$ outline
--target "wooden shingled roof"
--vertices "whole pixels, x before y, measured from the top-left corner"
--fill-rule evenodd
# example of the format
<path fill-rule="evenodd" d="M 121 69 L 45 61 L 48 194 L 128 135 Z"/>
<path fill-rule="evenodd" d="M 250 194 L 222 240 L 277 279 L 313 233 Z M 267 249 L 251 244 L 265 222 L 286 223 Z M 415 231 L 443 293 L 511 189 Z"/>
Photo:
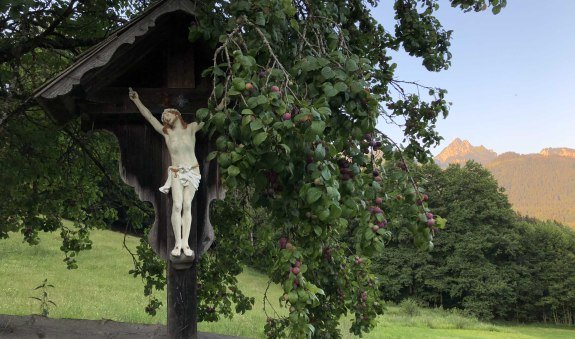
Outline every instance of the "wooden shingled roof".
<path fill-rule="evenodd" d="M 98 88 L 90 85 L 90 79 L 86 79 L 86 74 L 96 72 L 107 65 L 124 49 L 130 48 L 137 40 L 155 28 L 158 18 L 168 13 L 181 12 L 194 16 L 196 10 L 195 3 L 189 0 L 163 0 L 151 6 L 124 26 L 110 34 L 107 38 L 83 53 L 75 62 L 36 91 L 34 97 L 44 109 L 60 122 L 64 122 L 80 114 L 77 103 L 78 98 L 82 97 L 86 91 L 92 91 Z"/>

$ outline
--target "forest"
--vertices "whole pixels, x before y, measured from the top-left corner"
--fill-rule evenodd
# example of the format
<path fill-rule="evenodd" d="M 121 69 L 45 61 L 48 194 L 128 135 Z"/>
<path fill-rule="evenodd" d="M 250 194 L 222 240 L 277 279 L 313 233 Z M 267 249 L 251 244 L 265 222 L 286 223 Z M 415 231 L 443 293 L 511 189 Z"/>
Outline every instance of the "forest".
<path fill-rule="evenodd" d="M 397 301 L 407 298 L 414 298 L 427 305 L 447 308 L 458 307 L 485 319 L 513 320 L 527 322 L 538 321 L 572 325 L 575 320 L 573 316 L 575 301 L 575 233 L 572 228 L 554 222 L 522 217 L 512 210 L 505 195 L 489 171 L 477 163 L 469 162 L 463 167 L 453 165 L 442 171 L 433 165 L 422 166 L 418 174 L 425 178 L 435 209 L 448 219 L 448 226 L 436 235 L 434 251 L 413 253 L 407 233 L 400 231 L 396 239 L 378 259 L 377 270 L 383 279 L 382 290 L 384 299 Z"/>

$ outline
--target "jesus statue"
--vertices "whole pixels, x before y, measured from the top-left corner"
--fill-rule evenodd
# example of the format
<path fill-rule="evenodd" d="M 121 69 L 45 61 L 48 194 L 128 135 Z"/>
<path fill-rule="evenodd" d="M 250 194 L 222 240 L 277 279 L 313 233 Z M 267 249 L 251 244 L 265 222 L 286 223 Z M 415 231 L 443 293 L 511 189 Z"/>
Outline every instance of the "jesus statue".
<path fill-rule="evenodd" d="M 135 104 L 142 115 L 152 126 L 155 130 L 163 136 L 171 158 L 171 164 L 168 168 L 168 177 L 165 185 L 159 188 L 162 193 L 168 194 L 171 188 L 173 203 L 171 218 L 171 222 L 175 238 L 175 245 L 170 254 L 175 257 L 180 257 L 182 250 L 185 256 L 194 257 L 194 253 L 188 242 L 192 222 L 191 209 L 193 197 L 198 189 L 201 177 L 198 162 L 195 155 L 195 134 L 203 127 L 204 123 L 193 122 L 189 124 L 185 123 L 178 109 L 165 109 L 162 114 L 160 123 L 142 103 L 139 98 L 138 93 L 129 88 L 129 97 Z"/>

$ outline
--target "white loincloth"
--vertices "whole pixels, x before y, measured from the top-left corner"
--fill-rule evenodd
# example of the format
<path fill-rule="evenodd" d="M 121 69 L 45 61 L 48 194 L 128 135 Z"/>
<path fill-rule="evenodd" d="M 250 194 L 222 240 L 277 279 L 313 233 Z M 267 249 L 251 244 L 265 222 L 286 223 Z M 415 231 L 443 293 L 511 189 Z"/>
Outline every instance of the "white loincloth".
<path fill-rule="evenodd" d="M 192 165 L 180 165 L 176 166 L 172 166 L 168 167 L 168 177 L 165 184 L 158 189 L 163 193 L 168 194 L 172 185 L 172 179 L 176 177 L 185 188 L 190 185 L 196 190 L 198 190 L 201 177 L 198 165 L 190 166 Z"/>

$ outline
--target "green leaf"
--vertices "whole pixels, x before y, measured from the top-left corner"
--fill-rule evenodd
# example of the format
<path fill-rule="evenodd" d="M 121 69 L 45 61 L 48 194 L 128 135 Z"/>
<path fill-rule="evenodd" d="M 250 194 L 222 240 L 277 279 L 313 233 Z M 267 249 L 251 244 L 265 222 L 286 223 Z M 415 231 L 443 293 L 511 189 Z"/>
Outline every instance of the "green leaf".
<path fill-rule="evenodd" d="M 329 208 L 331 217 L 334 218 L 338 218 L 341 216 L 342 212 L 342 210 L 338 204 L 331 204 Z M 339 198 L 338 199 L 339 201 Z"/>
<path fill-rule="evenodd" d="M 331 115 L 331 111 L 329 107 L 318 107 L 317 110 L 321 116 L 326 117 Z"/>
<path fill-rule="evenodd" d="M 338 201 L 340 198 L 340 194 L 338 190 L 333 187 L 329 186 L 328 185 L 327 190 L 328 196 L 333 200 Z"/>
<path fill-rule="evenodd" d="M 259 12 L 256 14 L 256 18 L 255 23 L 260 26 L 264 26 L 266 22 L 264 13 L 263 12 Z"/>
<path fill-rule="evenodd" d="M 328 219 L 330 215 L 330 213 L 329 209 L 324 209 L 317 214 L 319 219 L 319 220 L 324 221 Z"/>
<path fill-rule="evenodd" d="M 257 130 L 263 128 L 263 122 L 259 119 L 257 119 L 250 122 L 250 128 L 252 131 L 256 131 Z"/>
<path fill-rule="evenodd" d="M 222 112 L 217 112 L 212 118 L 214 124 L 218 127 L 222 127 L 224 124 L 226 118 L 226 114 Z"/>
<path fill-rule="evenodd" d="M 281 144 L 279 145 L 283 148 L 287 155 L 288 154 L 289 154 L 291 150 L 289 146 L 285 144 Z"/>
<path fill-rule="evenodd" d="M 325 149 L 322 144 L 318 144 L 315 149 L 314 154 L 314 159 L 317 160 L 323 160 L 325 157 L 325 153 L 326 155 Z"/>
<path fill-rule="evenodd" d="M 259 105 L 263 105 L 267 103 L 268 103 L 268 98 L 264 95 L 259 95 L 257 98 L 257 104 Z"/>
<path fill-rule="evenodd" d="M 230 96 L 237 96 L 241 94 L 242 93 L 234 88 L 233 88 L 231 89 L 226 93 Z"/>
<path fill-rule="evenodd" d="M 441 217 L 436 215 L 435 217 L 436 223 L 436 227 L 440 229 L 444 229 L 446 227 L 447 219 Z"/>
<path fill-rule="evenodd" d="M 223 94 L 224 90 L 224 88 L 222 84 L 218 84 L 214 89 L 216 98 L 221 98 Z"/>
<path fill-rule="evenodd" d="M 330 180 L 331 176 L 331 170 L 330 172 L 328 168 L 323 168 L 321 172 L 321 175 L 325 181 Z"/>
<path fill-rule="evenodd" d="M 326 126 L 325 122 L 323 121 L 313 121 L 311 125 L 311 128 L 314 133 L 318 135 L 322 134 Z"/>
<path fill-rule="evenodd" d="M 253 143 L 256 147 L 257 146 L 264 142 L 266 139 L 268 135 L 268 133 L 266 132 L 259 132 L 253 139 Z"/>
<path fill-rule="evenodd" d="M 306 200 L 308 204 L 312 204 L 313 203 L 320 199 L 322 195 L 322 191 L 319 189 L 315 187 L 312 187 L 307 191 L 306 196 Z"/>
<path fill-rule="evenodd" d="M 335 76 L 335 72 L 328 66 L 325 66 L 321 71 L 322 76 L 327 80 L 332 78 Z"/>
<path fill-rule="evenodd" d="M 232 85 L 235 90 L 240 92 L 244 90 L 245 88 L 245 80 L 242 78 L 237 77 L 232 80 Z"/>
<path fill-rule="evenodd" d="M 195 27 L 191 27 L 193 28 L 190 28 L 188 36 L 189 41 L 193 43 L 200 39 L 203 35 L 204 34 Z"/>
<path fill-rule="evenodd" d="M 354 72 L 358 70 L 359 68 L 356 62 L 352 59 L 348 59 L 346 62 L 345 67 L 347 72 Z"/>
<path fill-rule="evenodd" d="M 293 291 L 290 291 L 288 295 L 288 299 L 291 304 L 293 304 L 297 303 L 298 299 L 298 295 L 297 292 L 292 290 Z"/>
<path fill-rule="evenodd" d="M 226 168 L 231 165 L 232 161 L 231 159 L 231 155 L 228 153 L 221 153 L 218 159 L 218 161 L 219 165 L 223 168 Z"/>
<path fill-rule="evenodd" d="M 294 19 L 290 19 L 290 26 L 295 30 L 298 32 L 299 32 L 299 26 L 298 22 Z"/>
<path fill-rule="evenodd" d="M 285 293 L 289 293 L 293 288 L 293 282 L 289 280 L 285 280 L 283 285 L 284 291 Z M 282 252 L 287 254 L 289 252 Z"/>
<path fill-rule="evenodd" d="M 348 86 L 343 82 L 338 82 L 334 85 L 334 89 L 338 91 L 339 92 L 346 92 L 348 90 Z"/>
<path fill-rule="evenodd" d="M 368 240 L 368 241 L 374 238 L 375 237 L 375 233 L 373 232 L 371 228 L 367 228 L 365 231 L 364 235 L 366 240 Z"/>
<path fill-rule="evenodd" d="M 322 87 L 324 94 L 328 97 L 332 97 L 337 95 L 338 94 L 337 89 L 336 91 L 331 83 L 324 83 L 324 84 Z"/>
<path fill-rule="evenodd" d="M 257 97 L 249 97 L 247 101 L 248 106 L 253 109 L 259 105 Z"/>
<path fill-rule="evenodd" d="M 203 121 L 209 114 L 209 110 L 206 108 L 202 108 L 196 111 L 196 119 L 200 121 Z"/>
<path fill-rule="evenodd" d="M 212 160 L 218 155 L 218 151 L 214 151 L 209 153 L 205 160 L 207 161 L 211 161 Z"/>
<path fill-rule="evenodd" d="M 230 165 L 227 170 L 229 175 L 232 176 L 236 176 L 240 173 L 240 169 L 237 167 L 233 165 Z"/>
<path fill-rule="evenodd" d="M 236 162 L 242 159 L 243 157 L 242 155 L 237 152 L 233 151 L 232 150 L 231 155 L 232 162 Z"/>

